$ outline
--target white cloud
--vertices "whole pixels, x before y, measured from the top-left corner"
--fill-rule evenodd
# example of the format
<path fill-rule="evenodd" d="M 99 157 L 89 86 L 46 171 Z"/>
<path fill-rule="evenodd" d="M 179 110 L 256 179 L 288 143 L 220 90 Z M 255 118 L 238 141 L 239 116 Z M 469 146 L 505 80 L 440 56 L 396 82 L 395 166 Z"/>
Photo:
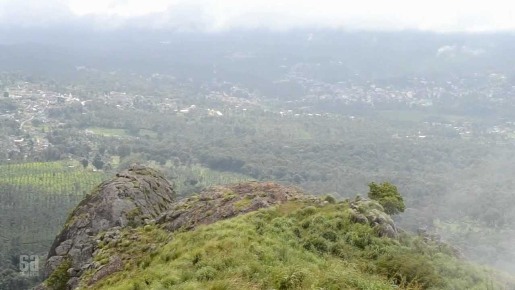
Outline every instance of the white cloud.
<path fill-rule="evenodd" d="M 436 55 L 438 57 L 444 57 L 453 58 L 459 55 L 463 55 L 471 57 L 476 57 L 485 54 L 487 51 L 483 48 L 476 48 L 464 45 L 460 46 L 454 45 L 446 45 L 439 48 L 438 49 Z"/>
<path fill-rule="evenodd" d="M 135 0 L 108 0 L 104 1 L 100 0 L 70 0 L 69 5 L 70 10 L 78 16 L 82 16 L 90 14 L 95 14 L 112 16 L 131 17 L 135 17 L 145 15 L 151 13 L 164 12 L 171 5 L 173 1 L 159 0 L 151 0 L 147 1 Z"/>
<path fill-rule="evenodd" d="M 74 16 L 70 11 L 68 7 L 68 1 L 64 0 L 50 0 L 46 1 L 32 0 L 22 0 L 16 1 L 4 0 L 0 0 L 0 25 L 5 26 L 40 26 L 55 25 L 72 20 Z"/>
<path fill-rule="evenodd" d="M 45 0 L 0 0 L 0 23 L 6 23 L 10 15 L 24 15 L 21 19 L 11 19 L 12 23 L 34 23 L 38 25 L 45 23 L 59 23 L 55 19 L 72 17 L 78 21 L 95 19 L 95 22 L 101 26 L 121 25 L 131 23 L 137 23 L 144 26 L 195 29 L 220 30 L 242 28 L 259 28 L 282 29 L 305 27 L 318 27 L 352 29 L 384 30 L 416 29 L 449 32 L 449 31 L 484 31 L 515 30 L 515 6 L 506 0 L 388 0 L 269 0 Z"/>
<path fill-rule="evenodd" d="M 454 56 L 456 52 L 457 48 L 457 46 L 455 45 L 447 45 L 440 47 L 437 51 L 437 57 L 443 56 L 445 55 L 449 55 Z"/>

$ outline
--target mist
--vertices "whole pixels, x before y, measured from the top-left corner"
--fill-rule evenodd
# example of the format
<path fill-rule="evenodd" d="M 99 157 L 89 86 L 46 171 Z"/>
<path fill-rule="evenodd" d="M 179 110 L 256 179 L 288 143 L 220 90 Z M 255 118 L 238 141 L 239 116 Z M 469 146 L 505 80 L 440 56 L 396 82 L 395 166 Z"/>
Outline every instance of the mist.
<path fill-rule="evenodd" d="M 295 244 L 321 259 L 338 252 L 341 245 L 353 255 L 334 256 L 337 261 L 358 257 L 374 264 L 395 245 L 405 247 L 398 260 L 407 259 L 428 273 L 445 269 L 471 269 L 493 281 L 514 281 L 515 269 L 515 151 L 515 22 L 511 16 L 515 12 L 502 1 L 360 1 L 208 1 L 143 1 L 0 0 L 0 207 L 0 272 L 0 288 L 19 289 L 41 283 L 53 269 L 56 254 L 68 246 L 60 235 L 84 216 L 68 215 L 86 210 L 100 184 L 124 183 L 118 179 L 151 169 L 171 198 L 149 207 L 162 209 L 151 218 L 143 216 L 130 221 L 135 228 L 121 228 L 122 234 L 109 232 L 107 240 L 93 245 L 114 251 L 126 232 L 163 230 L 174 217 L 170 208 L 181 208 L 185 223 L 197 223 L 193 211 L 219 215 L 214 206 L 229 211 L 223 218 L 247 214 L 256 208 L 278 206 L 285 219 L 297 216 L 307 219 L 313 212 L 328 219 L 348 212 L 352 232 L 369 237 L 357 242 L 348 237 L 326 234 L 334 229 L 314 229 L 303 220 L 293 233 L 297 221 L 274 220 L 292 234 L 280 243 Z M 390 212 L 390 204 L 371 201 L 372 182 L 393 191 L 402 204 Z M 302 191 L 319 199 L 309 199 L 305 207 L 283 205 L 279 194 Z M 476 278 L 454 276 L 436 284 L 428 274 L 427 285 L 446 285 L 458 289 Z M 358 216 L 360 201 L 368 204 L 380 217 Z M 195 283 L 212 281 L 217 267 L 210 265 Z M 28 256 L 42 262 L 29 268 L 20 269 Z M 71 260 L 70 273 L 81 279 L 81 268 Z M 196 203 L 215 195 L 209 211 Z M 288 261 L 287 255 L 273 252 L 271 261 Z M 310 277 L 305 267 L 287 277 Z M 252 197 L 265 198 L 269 194 L 275 199 L 251 203 Z M 398 267 L 390 264 L 378 277 Z M 97 264 L 87 262 L 87 269 L 98 270 Z M 376 241 L 377 252 L 368 252 Z M 89 259 L 103 251 L 91 251 Z M 157 236 L 177 235 L 172 231 Z M 155 247 L 164 248 L 168 239 Z M 163 256 L 159 261 L 175 262 Z M 69 240 L 82 240 L 69 234 Z M 104 263 L 115 263 L 97 256 Z M 363 263 L 353 267 L 363 269 Z"/>
<path fill-rule="evenodd" d="M 127 27 L 154 29 L 169 29 L 181 31 L 194 31 L 215 32 L 242 29 L 263 29 L 281 31 L 296 29 L 331 29 L 385 31 L 416 30 L 442 32 L 487 32 L 512 31 L 515 27 L 511 17 L 514 8 L 500 0 L 491 1 L 487 3 L 479 1 L 420 1 L 416 3 L 404 0 L 386 2 L 371 0 L 358 2 L 325 0 L 317 1 L 316 6 L 311 0 L 293 1 L 242 1 L 227 0 L 221 1 L 199 0 L 190 1 L 178 0 L 162 0 L 146 3 L 138 0 L 120 1 L 96 1 L 54 0 L 42 2 L 31 0 L 16 1 L 2 0 L 0 4 L 0 22 L 2 26 L 15 27 L 36 27 L 87 26 L 99 30 L 109 30 Z"/>

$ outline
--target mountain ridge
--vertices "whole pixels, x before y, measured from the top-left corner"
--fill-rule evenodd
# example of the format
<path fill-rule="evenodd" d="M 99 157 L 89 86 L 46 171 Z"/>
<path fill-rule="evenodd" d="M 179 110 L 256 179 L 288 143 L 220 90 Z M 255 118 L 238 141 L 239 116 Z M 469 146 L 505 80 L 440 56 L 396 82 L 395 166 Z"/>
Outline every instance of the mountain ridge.
<path fill-rule="evenodd" d="M 378 201 L 359 197 L 351 200 L 337 201 L 330 197 L 313 197 L 296 188 L 269 182 L 250 182 L 207 188 L 199 194 L 178 200 L 172 186 L 156 169 L 135 165 L 102 184 L 83 200 L 72 213 L 50 250 L 45 269 L 46 280 L 35 289 L 295 289 L 310 289 L 314 287 L 325 289 L 508 289 L 514 285 L 489 270 L 477 267 L 459 258 L 452 247 L 437 241 L 408 234 L 398 228 Z"/>

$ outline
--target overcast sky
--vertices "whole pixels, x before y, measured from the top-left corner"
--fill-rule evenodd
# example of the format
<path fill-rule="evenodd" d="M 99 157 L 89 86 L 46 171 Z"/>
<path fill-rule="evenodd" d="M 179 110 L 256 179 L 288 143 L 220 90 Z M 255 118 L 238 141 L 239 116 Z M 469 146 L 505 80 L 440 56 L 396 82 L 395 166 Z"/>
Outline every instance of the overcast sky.
<path fill-rule="evenodd" d="M 0 0 L 0 24 L 4 27 L 47 27 L 68 25 L 72 24 L 93 27 L 97 29 L 112 29 L 129 25 L 152 28 L 170 28 L 186 30 L 221 31 L 230 29 L 249 28 L 267 28 L 277 30 L 296 28 L 330 28 L 380 30 L 416 29 L 443 32 L 515 31 L 515 3 L 508 0 L 370 0 L 207 0 Z"/>

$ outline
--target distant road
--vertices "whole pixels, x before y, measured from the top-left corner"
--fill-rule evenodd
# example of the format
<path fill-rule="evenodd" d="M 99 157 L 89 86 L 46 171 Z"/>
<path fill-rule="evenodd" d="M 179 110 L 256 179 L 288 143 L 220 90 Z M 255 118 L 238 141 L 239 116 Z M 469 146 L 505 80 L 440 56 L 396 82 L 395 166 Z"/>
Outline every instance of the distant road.
<path fill-rule="evenodd" d="M 31 116 L 29 119 L 25 120 L 22 122 L 21 122 L 20 126 L 20 130 L 23 130 L 23 127 L 25 123 L 32 120 L 33 118 L 34 120 L 34 116 Z"/>
<path fill-rule="evenodd" d="M 34 119 L 35 115 L 31 116 L 29 119 L 22 121 L 24 122 L 21 122 L 20 126 L 20 130 L 23 130 L 23 127 L 25 123 Z M 47 99 L 47 102 L 44 108 L 39 112 L 37 113 L 39 114 L 43 113 L 47 108 L 50 102 Z M 30 106 L 29 104 L 26 109 L 25 107 L 25 110 L 27 110 L 31 107 Z"/>

